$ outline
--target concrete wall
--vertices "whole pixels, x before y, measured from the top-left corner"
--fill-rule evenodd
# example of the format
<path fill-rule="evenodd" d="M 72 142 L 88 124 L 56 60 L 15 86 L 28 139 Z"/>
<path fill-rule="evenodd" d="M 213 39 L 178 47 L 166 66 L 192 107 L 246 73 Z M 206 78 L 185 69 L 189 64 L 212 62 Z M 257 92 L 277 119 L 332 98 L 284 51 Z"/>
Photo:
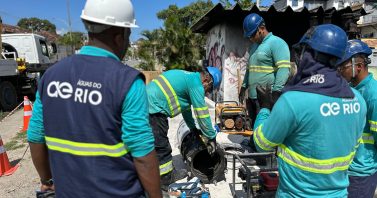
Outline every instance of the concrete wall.
<path fill-rule="evenodd" d="M 220 88 L 217 93 L 213 96 L 215 100 L 234 100 L 238 101 L 238 90 L 243 78 L 246 68 L 248 57 L 247 49 L 250 44 L 248 40 L 243 38 L 243 32 L 242 28 L 229 24 L 222 23 L 214 27 L 208 32 L 208 36 L 206 44 L 206 59 L 208 60 L 209 64 L 218 68 L 222 71 L 223 75 L 223 79 Z"/>
<path fill-rule="evenodd" d="M 249 40 L 243 37 L 243 30 L 239 27 L 229 23 L 226 27 L 225 57 L 223 71 L 223 75 L 224 79 L 222 88 L 223 92 L 223 100 L 228 100 L 226 101 L 233 100 L 238 101 L 239 90 L 245 75 L 248 59 L 249 58 L 248 49 L 251 44 Z"/>

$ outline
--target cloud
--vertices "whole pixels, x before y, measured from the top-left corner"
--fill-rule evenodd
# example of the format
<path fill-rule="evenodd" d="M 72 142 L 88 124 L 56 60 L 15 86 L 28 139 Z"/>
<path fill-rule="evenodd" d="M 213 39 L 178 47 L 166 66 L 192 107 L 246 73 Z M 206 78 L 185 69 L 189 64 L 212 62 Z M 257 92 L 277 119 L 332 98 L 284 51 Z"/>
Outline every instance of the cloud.
<path fill-rule="evenodd" d="M 62 29 L 58 29 L 56 30 L 57 34 L 61 35 L 62 37 L 66 32 L 67 34 L 68 30 L 64 28 L 60 28 Z"/>

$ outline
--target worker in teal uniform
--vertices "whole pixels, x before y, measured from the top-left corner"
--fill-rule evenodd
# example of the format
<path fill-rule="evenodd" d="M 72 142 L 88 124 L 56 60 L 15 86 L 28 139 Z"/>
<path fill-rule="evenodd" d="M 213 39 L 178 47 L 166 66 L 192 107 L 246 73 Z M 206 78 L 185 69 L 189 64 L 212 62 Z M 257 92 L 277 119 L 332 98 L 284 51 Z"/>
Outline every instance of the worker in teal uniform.
<path fill-rule="evenodd" d="M 367 44 L 359 40 L 349 40 L 346 51 L 342 59 L 337 63 L 341 64 L 338 68 L 339 73 L 350 83 L 350 85 L 360 92 L 366 102 L 367 108 L 367 114 L 366 121 L 361 140 L 354 159 L 348 170 L 350 184 L 348 188 L 348 197 L 352 198 L 363 197 L 373 198 L 377 184 L 377 144 L 374 139 L 377 139 L 377 81 L 373 78 L 373 74 L 368 72 L 368 65 L 372 61 L 368 58 L 372 53 L 372 51 Z"/>
<path fill-rule="evenodd" d="M 136 27 L 133 8 L 131 0 L 87 0 L 81 15 L 82 20 L 88 32 L 89 40 L 88 46 L 83 46 L 79 54 L 68 57 L 60 61 L 47 70 L 43 76 L 39 85 L 32 116 L 27 134 L 33 162 L 41 180 L 41 191 L 55 190 L 56 197 L 112 197 L 162 197 L 157 157 L 154 148 L 154 140 L 149 122 L 147 97 L 144 76 L 138 71 L 121 63 L 127 51 L 132 27 Z"/>
<path fill-rule="evenodd" d="M 161 188 L 166 191 L 168 186 L 178 180 L 186 177 L 187 172 L 174 170 L 172 159 L 172 151 L 168 137 L 168 128 L 169 130 L 168 117 L 172 118 L 182 113 L 183 118 L 190 130 L 196 133 L 204 135 L 207 139 L 207 147 L 210 154 L 214 154 L 216 147 L 216 132 L 213 127 L 208 108 L 205 102 L 205 94 L 211 92 L 219 87 L 221 82 L 222 76 L 220 70 L 214 67 L 206 67 L 204 71 L 200 72 L 190 72 L 182 70 L 170 70 L 163 73 L 157 78 L 147 85 L 147 90 L 149 106 L 150 122 L 155 138 L 155 147 L 159 161 L 160 166 Z M 197 129 L 192 113 L 191 106 L 192 106 L 198 125 L 200 129 Z"/>
<path fill-rule="evenodd" d="M 249 59 L 244 79 L 240 90 L 239 99 L 242 104 L 244 100 L 246 91 L 248 88 L 248 98 L 246 101 L 247 110 L 252 122 L 251 125 L 255 122 L 256 116 L 259 110 L 259 106 L 257 98 L 256 89 L 256 85 L 268 86 L 272 86 L 273 96 L 277 98 L 281 93 L 281 91 L 288 79 L 290 70 L 290 52 L 287 43 L 282 39 L 267 30 L 264 20 L 261 16 L 255 13 L 252 13 L 245 17 L 243 23 L 244 37 L 250 40 L 252 44 L 249 50 Z"/>
<path fill-rule="evenodd" d="M 365 101 L 358 91 L 351 88 L 346 81 L 336 72 L 336 62 L 343 57 L 347 44 L 347 35 L 340 27 L 330 24 L 310 28 L 296 46 L 300 58 L 298 62 L 298 72 L 283 90 L 282 94 L 272 108 L 273 100 L 269 87 L 257 87 L 258 99 L 262 108 L 259 113 L 255 125 L 255 132 L 252 142 L 258 151 L 271 151 L 277 146 L 279 180 L 279 186 L 277 192 L 277 197 L 346 197 L 349 183 L 347 171 L 356 152 L 365 123 L 366 107 Z"/>

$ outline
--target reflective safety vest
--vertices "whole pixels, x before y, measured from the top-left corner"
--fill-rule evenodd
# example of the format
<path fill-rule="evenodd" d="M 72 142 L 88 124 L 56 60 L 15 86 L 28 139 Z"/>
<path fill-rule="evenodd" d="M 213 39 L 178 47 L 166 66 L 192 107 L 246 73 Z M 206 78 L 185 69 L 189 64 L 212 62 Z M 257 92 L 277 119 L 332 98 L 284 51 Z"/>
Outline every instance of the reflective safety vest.
<path fill-rule="evenodd" d="M 290 68 L 290 61 L 288 60 L 281 60 L 283 61 L 279 61 L 273 66 L 260 66 L 250 65 L 249 68 L 249 72 L 266 73 L 271 73 L 276 72 L 277 69 L 282 68 Z"/>
<path fill-rule="evenodd" d="M 140 73 L 136 70 L 110 58 L 84 55 L 75 55 L 62 60 L 53 66 L 44 74 L 39 87 L 43 109 L 43 119 L 45 130 L 45 136 L 53 178 L 56 186 L 56 197 L 139 197 L 145 193 L 139 181 L 134 165 L 133 160 L 121 138 L 122 133 L 121 128 L 122 121 L 121 114 L 122 106 L 129 89 L 136 78 Z"/>
<path fill-rule="evenodd" d="M 270 141 L 266 139 L 261 131 L 262 127 L 258 127 L 255 133 L 254 138 L 255 142 L 264 150 L 271 150 L 278 145 L 278 156 L 285 162 L 299 169 L 310 172 L 314 173 L 325 174 L 330 174 L 336 171 L 343 171 L 347 170 L 354 156 L 356 151 L 351 151 L 348 155 L 324 160 L 320 159 L 309 158 L 302 155 L 290 149 L 283 144 L 277 144 Z"/>
<path fill-rule="evenodd" d="M 163 93 L 168 103 L 170 111 L 171 117 L 174 117 L 180 114 L 181 112 L 181 108 L 178 99 L 177 95 L 173 88 L 167 79 L 162 75 L 160 75 L 160 76 L 152 81 L 155 83 L 156 83 Z"/>
<path fill-rule="evenodd" d="M 355 87 L 361 94 L 365 100 L 367 105 L 367 112 L 366 121 L 359 147 L 352 163 L 350 166 L 348 173 L 350 176 L 365 177 L 373 175 L 377 172 L 377 149 L 375 141 L 375 138 L 377 138 L 377 108 L 376 110 L 377 102 L 377 89 L 376 91 L 377 81 L 374 79 L 372 74 L 370 74 L 365 78 Z"/>
<path fill-rule="evenodd" d="M 278 147 L 278 152 L 279 186 L 276 197 L 346 197 L 349 184 L 347 172 L 357 153 L 362 141 L 371 141 L 367 136 L 362 137 L 362 133 L 366 117 L 366 106 L 365 101 L 357 90 L 351 89 L 356 96 L 352 99 L 346 99 L 327 96 L 313 93 L 297 91 L 289 91 L 284 93 L 275 104 L 272 112 L 266 109 L 261 109 L 257 117 L 256 122 L 257 127 L 254 132 L 253 138 L 256 148 L 260 151 L 271 151 L 274 147 Z"/>
<path fill-rule="evenodd" d="M 152 114 L 161 113 L 172 118 L 182 113 L 184 119 L 190 129 L 197 127 L 194 119 L 193 118 L 193 110 L 195 115 L 197 123 L 205 136 L 211 139 L 215 137 L 216 133 L 211 122 L 210 115 L 205 100 L 205 91 L 201 80 L 200 73 L 181 70 L 170 70 L 165 72 L 151 82 L 147 86 L 147 91 L 149 107 L 149 113 Z"/>

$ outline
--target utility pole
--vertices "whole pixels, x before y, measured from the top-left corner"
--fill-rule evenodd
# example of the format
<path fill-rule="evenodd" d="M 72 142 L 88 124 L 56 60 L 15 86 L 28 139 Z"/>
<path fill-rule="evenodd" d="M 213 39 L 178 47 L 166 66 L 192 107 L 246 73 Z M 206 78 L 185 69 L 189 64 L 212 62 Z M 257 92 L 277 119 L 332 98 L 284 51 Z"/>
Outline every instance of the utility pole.
<path fill-rule="evenodd" d="M 1 56 L 2 50 L 2 40 L 1 36 L 2 32 L 2 19 L 0 16 L 0 59 L 2 59 L 2 54 Z"/>
<path fill-rule="evenodd" d="M 72 31 L 71 23 L 70 8 L 70 2 L 69 0 L 65 1 L 67 2 L 67 13 L 68 19 L 69 33 L 71 48 L 71 52 L 73 55 L 73 46 Z"/>

